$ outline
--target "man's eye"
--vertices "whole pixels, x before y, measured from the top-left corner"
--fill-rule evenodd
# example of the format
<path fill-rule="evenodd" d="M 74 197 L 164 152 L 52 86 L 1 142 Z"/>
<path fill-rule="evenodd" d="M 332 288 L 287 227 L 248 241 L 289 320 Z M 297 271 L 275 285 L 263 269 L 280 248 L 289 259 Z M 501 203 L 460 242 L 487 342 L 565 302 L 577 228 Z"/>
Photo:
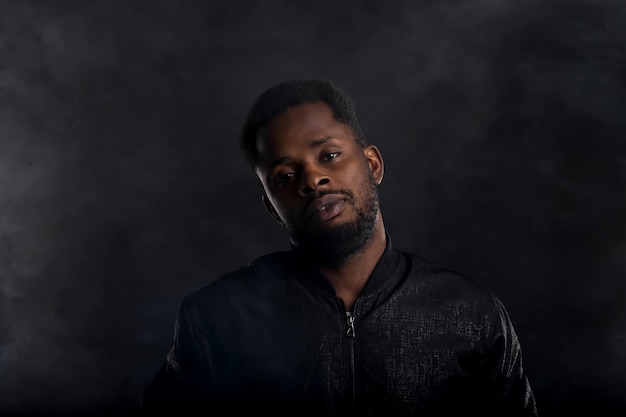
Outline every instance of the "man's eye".
<path fill-rule="evenodd" d="M 293 178 L 294 174 L 292 173 L 286 173 L 288 174 L 280 175 L 276 178 L 276 183 L 280 185 L 287 183 L 287 182 Z"/>
<path fill-rule="evenodd" d="M 340 154 L 340 152 L 332 152 L 325 154 L 324 157 L 325 160 L 332 160 L 337 158 Z"/>

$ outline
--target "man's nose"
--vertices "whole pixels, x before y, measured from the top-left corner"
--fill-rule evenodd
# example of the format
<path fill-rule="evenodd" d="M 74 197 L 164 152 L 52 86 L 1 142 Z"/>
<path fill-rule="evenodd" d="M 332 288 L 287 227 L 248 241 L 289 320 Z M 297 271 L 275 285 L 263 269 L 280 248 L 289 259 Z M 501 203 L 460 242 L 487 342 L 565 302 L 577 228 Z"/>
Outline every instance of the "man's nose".
<path fill-rule="evenodd" d="M 317 191 L 321 187 L 329 184 L 330 180 L 329 176 L 325 173 L 318 169 L 312 168 L 308 168 L 302 170 L 300 183 L 298 192 L 303 196 L 306 196 Z"/>

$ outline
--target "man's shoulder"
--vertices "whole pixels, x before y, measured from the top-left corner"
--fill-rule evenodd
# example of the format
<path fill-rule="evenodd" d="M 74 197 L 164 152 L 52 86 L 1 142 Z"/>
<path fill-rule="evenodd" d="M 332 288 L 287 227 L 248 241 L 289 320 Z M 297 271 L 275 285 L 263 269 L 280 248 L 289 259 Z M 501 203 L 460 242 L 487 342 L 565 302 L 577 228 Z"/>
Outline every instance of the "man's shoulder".
<path fill-rule="evenodd" d="M 441 274 L 448 275 L 452 278 L 460 279 L 464 280 L 469 278 L 464 274 L 432 259 L 418 253 L 402 249 L 395 249 L 398 253 L 408 261 L 411 272 L 416 273 L 424 277 L 429 277 L 435 274 Z"/>
<path fill-rule="evenodd" d="M 409 294 L 415 294 L 424 304 L 435 305 L 448 309 L 452 308 L 458 311 L 463 311 L 467 313 L 466 318 L 479 317 L 491 317 L 495 320 L 499 319 L 502 312 L 503 306 L 496 294 L 483 282 L 455 269 L 446 266 L 414 253 L 401 251 L 408 260 L 409 265 L 405 281 L 405 292 Z"/>
<path fill-rule="evenodd" d="M 267 280 L 272 280 L 282 276 L 292 261 L 292 256 L 290 251 L 275 251 L 260 256 L 240 268 L 229 271 L 216 276 L 209 282 L 191 293 L 190 296 L 194 297 L 231 291 L 235 288 L 241 288 L 260 287 L 267 284 Z"/>
<path fill-rule="evenodd" d="M 475 278 L 461 271 L 445 265 L 416 253 L 404 250 L 397 251 L 408 260 L 409 268 L 409 278 L 418 282 L 421 287 L 425 285 L 442 289 L 449 288 L 460 294 L 466 292 L 470 292 L 478 296 L 492 297 L 494 295 L 490 288 Z"/>
<path fill-rule="evenodd" d="M 293 260 L 293 251 L 275 251 L 260 256 L 255 259 L 248 264 L 245 268 L 252 270 L 257 270 L 267 268 L 271 268 L 284 267 L 290 264 Z"/>
<path fill-rule="evenodd" d="M 243 314 L 248 314 L 264 304 L 258 300 L 268 300 L 274 297 L 283 296 L 285 287 L 284 283 L 288 276 L 285 272 L 289 256 L 287 252 L 273 252 L 259 257 L 242 267 L 221 274 L 214 277 L 207 283 L 186 293 L 183 297 L 179 310 L 179 315 L 188 321 L 193 321 L 206 329 L 217 323 L 227 323 Z"/>

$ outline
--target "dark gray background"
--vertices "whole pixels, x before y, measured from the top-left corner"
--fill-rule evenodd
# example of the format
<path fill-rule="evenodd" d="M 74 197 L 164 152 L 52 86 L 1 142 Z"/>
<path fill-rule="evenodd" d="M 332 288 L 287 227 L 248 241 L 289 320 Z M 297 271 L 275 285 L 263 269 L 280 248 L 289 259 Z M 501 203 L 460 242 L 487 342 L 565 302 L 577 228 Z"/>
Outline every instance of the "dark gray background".
<path fill-rule="evenodd" d="M 380 147 L 387 166 L 381 193 L 383 214 L 394 244 L 463 272 L 490 286 L 507 305 L 524 348 L 524 361 L 543 416 L 564 415 L 573 410 L 607 416 L 626 412 L 626 237 L 625 207 L 626 199 L 626 2 L 621 0 L 325 1 L 0 1 L 0 412 L 29 415 L 130 414 L 137 412 L 140 393 L 162 361 L 170 343 L 175 315 L 184 294 L 268 251 L 288 247 L 287 235 L 264 211 L 255 179 L 240 155 L 235 138 L 251 102 L 262 90 L 284 79 L 313 76 L 330 78 L 354 97 L 367 139 Z"/>

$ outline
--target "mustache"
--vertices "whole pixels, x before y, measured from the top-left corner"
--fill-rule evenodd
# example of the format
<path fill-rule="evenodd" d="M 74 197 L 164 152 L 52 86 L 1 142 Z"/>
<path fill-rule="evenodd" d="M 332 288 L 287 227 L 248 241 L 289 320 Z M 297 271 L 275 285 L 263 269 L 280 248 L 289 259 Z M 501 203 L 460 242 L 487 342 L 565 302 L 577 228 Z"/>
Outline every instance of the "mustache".
<path fill-rule="evenodd" d="M 353 192 L 348 189 L 337 189 L 335 190 L 323 190 L 311 195 L 305 204 L 303 209 L 301 213 L 302 218 L 306 217 L 306 215 L 308 208 L 313 201 L 326 195 L 333 194 L 338 194 L 346 196 L 347 200 L 353 205 L 355 201 L 355 197 Z"/>

